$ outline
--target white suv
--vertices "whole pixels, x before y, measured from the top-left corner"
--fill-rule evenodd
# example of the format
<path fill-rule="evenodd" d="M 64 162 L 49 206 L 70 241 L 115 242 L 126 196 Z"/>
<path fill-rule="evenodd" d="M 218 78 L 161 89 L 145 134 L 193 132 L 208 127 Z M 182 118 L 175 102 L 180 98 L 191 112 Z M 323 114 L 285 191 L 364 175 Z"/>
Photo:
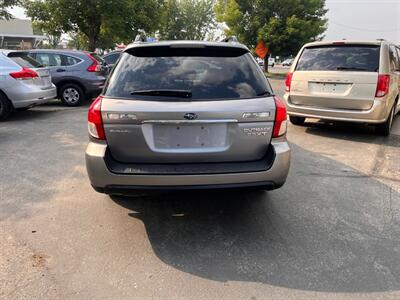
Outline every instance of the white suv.
<path fill-rule="evenodd" d="M 335 42 L 316 42 L 307 44 L 301 49 L 292 66 L 286 80 L 286 88 L 285 99 L 290 120 L 295 125 L 302 125 L 306 118 L 313 118 L 366 123 L 376 125 L 377 132 L 385 136 L 389 135 L 394 117 L 400 110 L 399 92 L 400 88 L 400 48 L 395 45 L 383 40 L 369 41 L 350 41 L 344 40 Z"/>

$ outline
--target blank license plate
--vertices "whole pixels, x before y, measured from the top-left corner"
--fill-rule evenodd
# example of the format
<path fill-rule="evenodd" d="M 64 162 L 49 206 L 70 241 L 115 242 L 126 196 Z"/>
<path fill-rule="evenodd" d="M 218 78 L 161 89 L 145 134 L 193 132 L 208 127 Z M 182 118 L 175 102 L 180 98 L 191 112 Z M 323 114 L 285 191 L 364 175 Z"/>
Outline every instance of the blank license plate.
<path fill-rule="evenodd" d="M 222 147 L 226 146 L 227 128 L 227 124 L 210 124 L 171 124 L 153 125 L 154 145 L 156 148 L 163 149 L 178 149 L 199 148 Z"/>
<path fill-rule="evenodd" d="M 310 85 L 310 90 L 311 92 L 324 93 L 340 93 L 338 94 L 345 93 L 350 87 L 351 89 L 351 84 L 343 83 L 319 83 L 311 82 Z"/>

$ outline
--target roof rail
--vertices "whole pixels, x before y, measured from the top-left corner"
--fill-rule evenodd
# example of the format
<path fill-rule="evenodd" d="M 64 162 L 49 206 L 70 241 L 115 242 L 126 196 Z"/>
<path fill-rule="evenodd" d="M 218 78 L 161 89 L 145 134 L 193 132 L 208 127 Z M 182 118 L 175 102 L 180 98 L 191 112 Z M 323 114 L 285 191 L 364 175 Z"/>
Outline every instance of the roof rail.
<path fill-rule="evenodd" d="M 227 37 L 220 42 L 233 42 L 231 43 L 235 42 L 238 43 L 238 40 L 236 36 L 231 36 Z"/>

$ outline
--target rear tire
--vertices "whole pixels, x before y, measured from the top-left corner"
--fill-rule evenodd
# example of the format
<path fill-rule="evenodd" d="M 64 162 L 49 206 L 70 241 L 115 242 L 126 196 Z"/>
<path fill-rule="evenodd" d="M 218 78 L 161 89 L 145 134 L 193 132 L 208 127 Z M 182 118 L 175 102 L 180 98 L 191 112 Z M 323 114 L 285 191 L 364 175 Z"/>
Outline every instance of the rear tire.
<path fill-rule="evenodd" d="M 289 117 L 291 123 L 294 125 L 300 126 L 304 124 L 306 118 L 302 117 L 292 116 Z"/>
<path fill-rule="evenodd" d="M 395 106 L 394 104 L 387 119 L 384 123 L 376 125 L 376 131 L 379 135 L 384 136 L 389 136 L 392 127 L 394 116 Z"/>
<path fill-rule="evenodd" d="M 8 118 L 12 111 L 13 111 L 13 107 L 11 103 L 4 94 L 0 93 L 0 121 L 3 121 Z"/>
<path fill-rule="evenodd" d="M 65 84 L 60 88 L 60 92 L 59 92 L 61 100 L 66 106 L 72 107 L 81 106 L 85 100 L 85 95 L 81 87 L 75 84 Z"/>

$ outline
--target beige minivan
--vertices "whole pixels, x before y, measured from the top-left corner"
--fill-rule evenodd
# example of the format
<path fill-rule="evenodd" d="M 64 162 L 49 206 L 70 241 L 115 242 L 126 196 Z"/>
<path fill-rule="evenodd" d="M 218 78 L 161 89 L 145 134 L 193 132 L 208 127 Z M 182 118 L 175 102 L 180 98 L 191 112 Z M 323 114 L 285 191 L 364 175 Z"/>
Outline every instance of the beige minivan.
<path fill-rule="evenodd" d="M 342 40 L 333 42 L 315 42 L 307 44 L 300 50 L 287 76 L 285 84 L 286 88 L 285 99 L 290 120 L 294 125 L 302 125 L 306 118 L 313 118 L 331 120 L 357 122 L 375 125 L 378 134 L 389 136 L 394 117 L 400 110 L 399 92 L 400 88 L 400 48 L 392 43 L 383 40 L 369 41 L 356 41 Z"/>

